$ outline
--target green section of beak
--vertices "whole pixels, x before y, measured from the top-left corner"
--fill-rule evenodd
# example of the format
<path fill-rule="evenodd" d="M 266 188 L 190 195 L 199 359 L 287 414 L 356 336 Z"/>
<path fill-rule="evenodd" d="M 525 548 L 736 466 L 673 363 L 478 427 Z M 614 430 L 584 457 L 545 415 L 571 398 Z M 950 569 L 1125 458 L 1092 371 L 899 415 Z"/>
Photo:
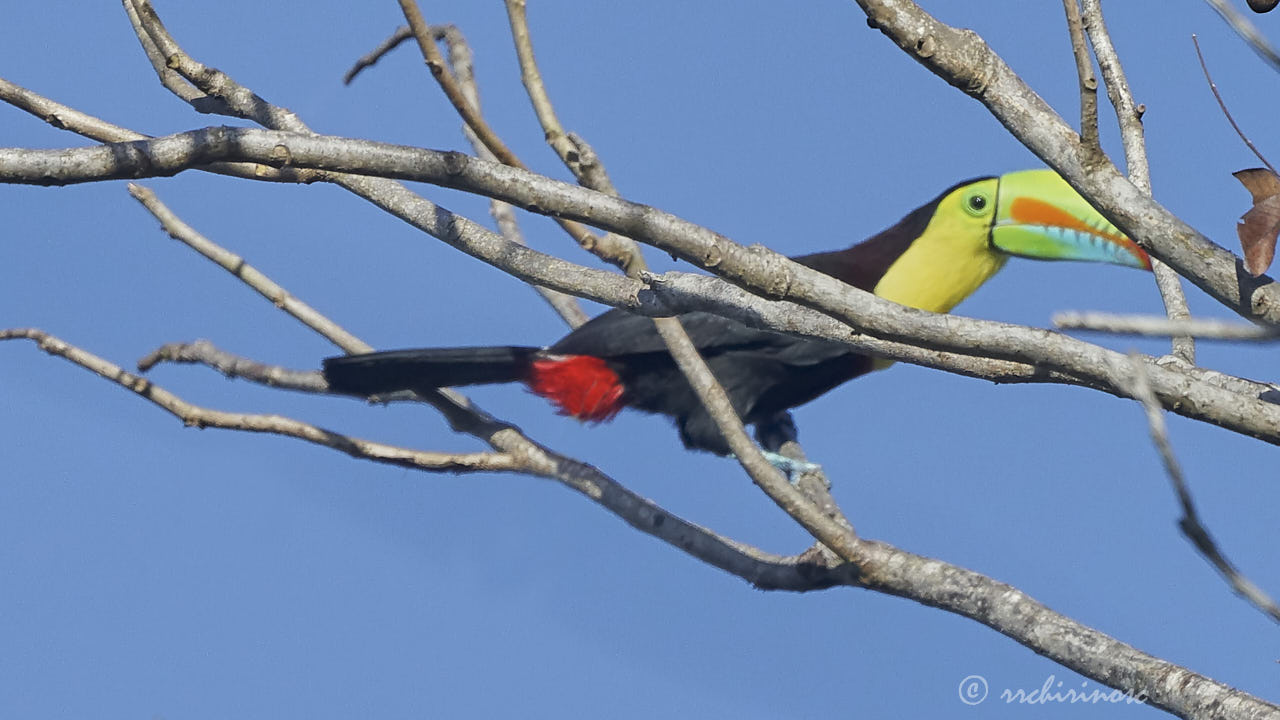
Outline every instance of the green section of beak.
<path fill-rule="evenodd" d="M 1051 170 L 1031 170 L 1006 174 L 999 178 L 996 212 L 990 240 L 993 247 L 1006 254 L 1040 260 L 1071 260 L 1097 262 L 1147 269 L 1151 267 L 1148 255 L 1093 208 L 1059 176 Z"/>

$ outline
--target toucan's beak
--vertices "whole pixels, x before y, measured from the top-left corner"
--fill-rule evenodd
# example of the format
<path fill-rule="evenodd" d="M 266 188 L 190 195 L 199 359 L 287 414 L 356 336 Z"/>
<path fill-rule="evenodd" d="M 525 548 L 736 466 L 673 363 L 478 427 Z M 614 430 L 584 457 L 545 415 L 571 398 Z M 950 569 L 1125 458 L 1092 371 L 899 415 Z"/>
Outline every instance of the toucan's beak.
<path fill-rule="evenodd" d="M 1150 270 L 1151 262 L 1146 252 L 1122 233 L 1091 206 L 1052 170 L 1030 170 L 1006 174 L 999 178 L 996 213 L 989 240 L 995 249 L 1010 255 L 1041 260 L 1073 260 L 1108 263 Z"/>

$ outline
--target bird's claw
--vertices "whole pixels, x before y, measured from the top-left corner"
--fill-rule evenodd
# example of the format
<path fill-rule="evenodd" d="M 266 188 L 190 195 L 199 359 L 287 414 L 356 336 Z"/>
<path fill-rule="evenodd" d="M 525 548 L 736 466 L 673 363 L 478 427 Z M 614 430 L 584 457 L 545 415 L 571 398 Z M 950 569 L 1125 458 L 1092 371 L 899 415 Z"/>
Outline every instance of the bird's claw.
<path fill-rule="evenodd" d="M 792 485 L 796 484 L 801 476 L 808 473 L 821 471 L 822 465 L 806 461 L 794 459 L 772 451 L 762 451 L 763 455 L 769 462 L 786 475 L 788 480 Z"/>

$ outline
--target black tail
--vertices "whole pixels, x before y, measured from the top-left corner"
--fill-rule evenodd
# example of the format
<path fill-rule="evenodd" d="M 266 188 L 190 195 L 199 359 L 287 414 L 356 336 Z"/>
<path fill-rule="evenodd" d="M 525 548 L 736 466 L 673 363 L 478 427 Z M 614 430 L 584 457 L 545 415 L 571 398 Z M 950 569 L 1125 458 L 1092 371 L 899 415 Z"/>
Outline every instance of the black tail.
<path fill-rule="evenodd" d="M 446 387 L 519 381 L 527 377 L 530 365 L 540 349 L 532 347 L 491 347 L 435 348 L 388 351 L 328 358 L 323 361 L 323 372 L 331 390 L 342 393 L 367 396 L 417 388 Z"/>

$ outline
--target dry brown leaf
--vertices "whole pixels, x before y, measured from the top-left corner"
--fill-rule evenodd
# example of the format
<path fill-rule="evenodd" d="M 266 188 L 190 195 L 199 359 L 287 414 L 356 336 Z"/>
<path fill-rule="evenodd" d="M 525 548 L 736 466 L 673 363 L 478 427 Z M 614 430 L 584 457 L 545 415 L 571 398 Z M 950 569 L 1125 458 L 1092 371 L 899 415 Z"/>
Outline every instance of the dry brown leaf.
<path fill-rule="evenodd" d="M 1251 168 L 1232 173 L 1252 195 L 1255 203 L 1265 198 L 1280 194 L 1280 177 L 1268 168 Z"/>
<path fill-rule="evenodd" d="M 1244 267 L 1254 278 L 1264 274 L 1272 263 L 1280 230 L 1280 176 L 1267 168 L 1253 168 L 1232 173 L 1252 195 L 1254 206 L 1241 217 L 1237 230 L 1244 256 Z"/>

